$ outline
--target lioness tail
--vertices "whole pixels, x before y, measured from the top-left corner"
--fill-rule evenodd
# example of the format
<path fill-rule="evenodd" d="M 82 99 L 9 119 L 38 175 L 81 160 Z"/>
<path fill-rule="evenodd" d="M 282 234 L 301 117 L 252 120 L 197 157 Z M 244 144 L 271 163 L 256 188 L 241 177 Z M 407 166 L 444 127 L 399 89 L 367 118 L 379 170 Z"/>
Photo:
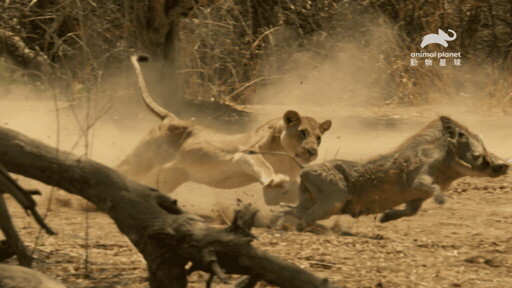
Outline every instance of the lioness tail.
<path fill-rule="evenodd" d="M 156 103 L 151 97 L 146 86 L 139 63 L 139 62 L 146 62 L 150 59 L 146 56 L 132 55 L 131 57 L 131 61 L 136 73 L 141 94 L 145 104 L 153 113 L 161 119 L 163 119 L 170 115 L 171 113 Z"/>

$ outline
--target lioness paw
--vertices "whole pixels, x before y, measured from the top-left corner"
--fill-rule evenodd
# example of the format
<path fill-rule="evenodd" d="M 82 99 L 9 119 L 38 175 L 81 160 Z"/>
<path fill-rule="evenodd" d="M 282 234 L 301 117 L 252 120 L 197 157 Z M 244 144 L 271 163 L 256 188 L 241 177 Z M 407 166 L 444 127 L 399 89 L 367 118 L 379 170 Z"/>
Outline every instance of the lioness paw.
<path fill-rule="evenodd" d="M 289 177 L 285 175 L 281 174 L 276 174 L 270 178 L 263 180 L 263 186 L 269 188 L 285 188 L 289 182 Z"/>

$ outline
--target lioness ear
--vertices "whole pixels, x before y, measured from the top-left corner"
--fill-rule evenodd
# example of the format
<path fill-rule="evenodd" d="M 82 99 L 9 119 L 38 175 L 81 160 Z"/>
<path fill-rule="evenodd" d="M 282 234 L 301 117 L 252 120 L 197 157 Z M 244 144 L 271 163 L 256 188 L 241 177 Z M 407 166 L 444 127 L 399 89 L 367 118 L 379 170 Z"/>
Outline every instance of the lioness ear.
<path fill-rule="evenodd" d="M 445 116 L 441 116 L 440 119 L 442 126 L 443 135 L 447 135 L 449 139 L 455 140 L 456 139 L 458 130 L 454 122 L 451 118 Z"/>
<path fill-rule="evenodd" d="M 300 124 L 301 122 L 301 117 L 298 112 L 292 110 L 288 110 L 283 116 L 283 120 L 284 122 L 287 126 L 293 124 Z"/>
<path fill-rule="evenodd" d="M 324 133 L 330 129 L 332 125 L 332 124 L 331 120 L 327 120 L 321 123 L 319 128 L 321 133 L 323 134 Z"/>

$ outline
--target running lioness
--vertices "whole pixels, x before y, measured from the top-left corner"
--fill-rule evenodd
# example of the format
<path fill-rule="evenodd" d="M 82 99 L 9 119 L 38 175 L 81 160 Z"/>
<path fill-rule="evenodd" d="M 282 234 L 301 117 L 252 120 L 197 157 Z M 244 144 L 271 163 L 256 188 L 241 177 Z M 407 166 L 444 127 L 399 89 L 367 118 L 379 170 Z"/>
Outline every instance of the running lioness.
<path fill-rule="evenodd" d="M 455 180 L 463 176 L 497 177 L 507 173 L 509 165 L 495 155 L 487 151 L 481 137 L 473 133 L 467 128 L 448 117 L 442 116 L 408 139 L 394 151 L 363 163 L 341 160 L 333 160 L 307 167 L 300 175 L 299 202 L 297 206 L 288 212 L 301 220 L 298 226 L 299 231 L 309 227 L 319 220 L 326 219 L 335 214 L 347 214 L 353 217 L 379 213 L 384 213 L 380 219 L 381 223 L 416 214 L 425 200 L 435 195 L 438 201 L 442 201 L 442 192 Z M 406 204 L 405 209 L 395 209 L 402 203 Z"/>
<path fill-rule="evenodd" d="M 148 93 L 138 61 L 147 60 L 141 57 L 132 56 L 131 60 L 136 72 L 143 100 L 149 109 L 163 121 L 149 133 L 127 157 L 118 166 L 119 171 L 136 180 L 159 189 L 163 192 L 169 193 L 185 182 L 191 181 L 219 188 L 235 188 L 258 182 L 263 185 L 265 201 L 268 205 L 276 205 L 282 202 L 294 203 L 297 199 L 297 182 L 301 169 L 297 163 L 306 164 L 316 159 L 322 135 L 332 127 L 330 119 L 319 123 L 312 117 L 302 116 L 291 110 L 284 113 L 283 117 L 269 121 L 254 131 L 246 134 L 236 135 L 222 134 L 180 119 L 154 102 Z M 291 155 L 268 154 L 264 152 L 276 152 Z"/>

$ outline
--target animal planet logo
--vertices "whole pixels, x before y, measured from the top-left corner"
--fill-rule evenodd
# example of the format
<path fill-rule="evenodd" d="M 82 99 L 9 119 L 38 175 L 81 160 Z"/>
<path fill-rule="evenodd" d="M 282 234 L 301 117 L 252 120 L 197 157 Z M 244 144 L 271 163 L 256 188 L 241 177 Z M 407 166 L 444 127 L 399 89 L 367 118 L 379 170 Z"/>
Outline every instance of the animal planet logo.
<path fill-rule="evenodd" d="M 461 52 L 427 52 L 421 51 L 423 52 L 414 52 L 410 54 L 410 66 L 418 66 L 421 60 L 419 59 L 424 58 L 424 65 L 428 67 L 434 66 L 434 59 L 430 58 L 438 58 L 438 66 L 442 67 L 444 66 L 448 66 L 448 62 L 446 58 L 452 58 L 452 66 L 461 66 Z M 438 28 L 438 34 L 428 34 L 423 37 L 421 42 L 420 47 L 423 48 L 431 44 L 439 44 L 445 47 L 448 47 L 448 41 L 452 41 L 456 39 L 457 35 L 455 31 L 448 29 L 449 34 Z"/>
<path fill-rule="evenodd" d="M 423 48 L 428 45 L 433 44 L 439 44 L 445 47 L 448 47 L 448 42 L 446 41 L 452 41 L 456 39 L 457 37 L 457 33 L 452 30 L 448 29 L 448 31 L 452 33 L 452 36 L 448 35 L 447 33 L 440 29 L 438 29 L 438 34 L 429 34 L 423 37 L 421 42 L 420 47 Z"/>

